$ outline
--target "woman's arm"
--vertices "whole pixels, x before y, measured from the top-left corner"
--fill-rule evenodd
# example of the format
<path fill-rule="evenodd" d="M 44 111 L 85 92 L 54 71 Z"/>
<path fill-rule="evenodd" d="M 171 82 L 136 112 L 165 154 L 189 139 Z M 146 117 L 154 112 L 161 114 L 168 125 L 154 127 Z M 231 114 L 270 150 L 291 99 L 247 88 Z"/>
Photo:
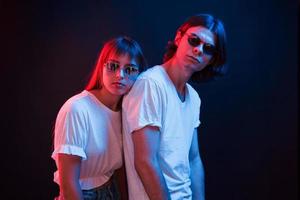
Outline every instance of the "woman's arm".
<path fill-rule="evenodd" d="M 60 186 L 60 196 L 61 196 L 66 200 L 83 200 L 82 192 L 81 188 L 79 184 L 80 171 L 81 163 L 81 157 L 73 155 L 63 154 L 59 153 L 58 156 L 58 162 L 57 164 L 59 176 Z"/>

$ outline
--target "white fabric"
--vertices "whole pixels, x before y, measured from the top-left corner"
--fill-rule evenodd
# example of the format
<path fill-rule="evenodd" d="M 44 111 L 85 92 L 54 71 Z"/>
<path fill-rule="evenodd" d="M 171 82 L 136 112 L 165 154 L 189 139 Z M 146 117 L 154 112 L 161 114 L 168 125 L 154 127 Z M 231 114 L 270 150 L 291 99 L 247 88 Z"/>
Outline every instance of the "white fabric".
<path fill-rule="evenodd" d="M 120 112 L 114 112 L 101 103 L 93 94 L 87 91 L 84 91 L 72 97 L 63 105 L 58 114 L 55 126 L 54 151 L 52 154 L 52 158 L 57 162 L 57 154 L 60 153 L 80 156 L 82 158 L 79 183 L 80 182 L 81 189 L 88 190 L 102 185 L 111 177 L 115 169 L 121 167 L 122 163 L 122 147 L 121 124 L 121 116 Z M 54 174 L 54 181 L 59 184 L 59 174 L 57 170 Z"/>
<path fill-rule="evenodd" d="M 140 200 L 149 199 L 145 191 L 141 181 L 134 167 L 134 148 L 131 136 L 131 133 L 148 125 L 160 127 L 160 138 L 159 159 L 160 165 L 170 193 L 173 200 L 180 199 L 192 199 L 190 186 L 191 182 L 190 177 L 190 169 L 188 157 L 194 129 L 198 127 L 200 123 L 199 118 L 201 101 L 196 91 L 188 84 L 186 84 L 186 95 L 184 103 L 179 98 L 176 89 L 165 70 L 162 66 L 155 66 L 142 73 L 129 93 L 124 97 L 122 109 L 123 127 L 123 140 L 126 168 L 128 183 L 130 200 Z"/>

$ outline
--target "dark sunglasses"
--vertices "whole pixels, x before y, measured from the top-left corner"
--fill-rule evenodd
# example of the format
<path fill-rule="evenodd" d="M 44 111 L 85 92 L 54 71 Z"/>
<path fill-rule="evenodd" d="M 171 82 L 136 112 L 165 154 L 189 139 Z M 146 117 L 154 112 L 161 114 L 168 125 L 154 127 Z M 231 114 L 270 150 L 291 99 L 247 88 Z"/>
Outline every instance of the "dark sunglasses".
<path fill-rule="evenodd" d="M 137 66 L 133 65 L 128 64 L 130 65 L 125 65 L 123 69 L 126 75 L 129 76 L 135 76 L 139 74 L 139 70 Z M 120 69 L 120 64 L 116 62 L 112 61 L 109 61 L 105 63 L 105 66 L 109 73 L 110 72 L 115 73 L 116 71 Z"/>
<path fill-rule="evenodd" d="M 198 46 L 202 43 L 203 43 L 203 52 L 208 55 L 214 55 L 217 51 L 216 47 L 213 45 L 212 44 L 203 42 L 198 36 L 194 35 L 188 35 L 188 39 L 187 39 L 189 44 L 193 47 L 197 47 Z"/>

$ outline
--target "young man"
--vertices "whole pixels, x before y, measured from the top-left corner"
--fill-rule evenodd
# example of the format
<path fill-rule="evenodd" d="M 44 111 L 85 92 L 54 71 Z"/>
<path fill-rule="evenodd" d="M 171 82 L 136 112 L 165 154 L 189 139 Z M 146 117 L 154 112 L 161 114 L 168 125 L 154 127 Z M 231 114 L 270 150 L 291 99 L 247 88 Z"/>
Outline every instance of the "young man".
<path fill-rule="evenodd" d="M 191 17 L 178 28 L 174 41 L 169 42 L 164 58 L 164 63 L 153 67 L 142 73 L 129 93 L 123 100 L 123 126 L 124 150 L 130 200 L 158 199 L 194 199 L 204 200 L 205 196 L 204 187 L 204 171 L 199 152 L 197 130 L 200 123 L 199 118 L 201 101 L 196 91 L 186 82 L 190 81 L 201 81 L 211 79 L 224 74 L 226 57 L 225 46 L 225 32 L 222 22 L 209 15 L 200 14 Z"/>

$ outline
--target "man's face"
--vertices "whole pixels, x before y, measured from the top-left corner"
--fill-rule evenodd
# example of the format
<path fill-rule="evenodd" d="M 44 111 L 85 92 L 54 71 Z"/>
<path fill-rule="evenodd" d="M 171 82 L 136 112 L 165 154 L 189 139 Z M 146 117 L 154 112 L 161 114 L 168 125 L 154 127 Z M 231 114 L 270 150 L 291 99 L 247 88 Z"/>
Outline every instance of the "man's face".
<path fill-rule="evenodd" d="M 182 37 L 179 32 L 177 35 L 175 41 L 178 47 L 176 53 L 177 60 L 184 66 L 190 68 L 194 72 L 200 71 L 206 67 L 210 62 L 212 58 L 215 51 L 215 35 L 211 31 L 204 27 L 200 26 L 196 26 L 188 29 Z"/>

